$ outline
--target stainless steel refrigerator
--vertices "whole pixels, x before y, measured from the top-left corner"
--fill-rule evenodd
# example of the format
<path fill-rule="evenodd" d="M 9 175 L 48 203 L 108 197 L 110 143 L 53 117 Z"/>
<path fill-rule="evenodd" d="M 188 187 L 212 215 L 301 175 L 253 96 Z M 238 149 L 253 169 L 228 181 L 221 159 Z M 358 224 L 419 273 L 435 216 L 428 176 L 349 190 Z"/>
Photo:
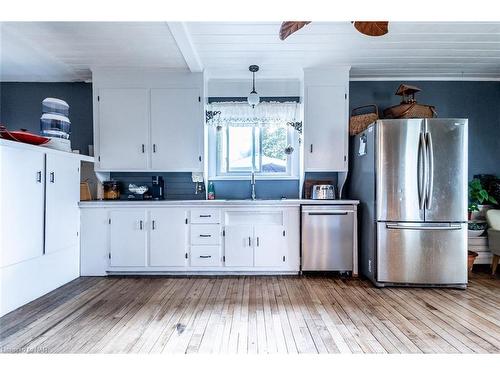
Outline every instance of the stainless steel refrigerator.
<path fill-rule="evenodd" d="M 378 286 L 400 285 L 415 286 L 445 286 L 463 288 L 467 285 L 467 168 L 468 153 L 467 119 L 410 119 L 406 120 L 379 120 L 363 132 L 351 138 L 350 176 L 348 186 L 350 198 L 359 199 L 361 203 L 358 209 L 360 221 L 359 225 L 360 271 Z"/>

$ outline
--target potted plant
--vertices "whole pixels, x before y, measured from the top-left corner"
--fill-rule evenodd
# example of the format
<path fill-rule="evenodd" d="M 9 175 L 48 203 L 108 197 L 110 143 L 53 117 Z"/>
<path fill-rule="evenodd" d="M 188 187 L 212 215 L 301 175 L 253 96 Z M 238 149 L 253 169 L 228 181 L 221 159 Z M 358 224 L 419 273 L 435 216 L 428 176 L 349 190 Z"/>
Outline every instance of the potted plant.
<path fill-rule="evenodd" d="M 485 222 L 477 222 L 473 221 L 468 223 L 468 237 L 478 237 L 482 235 L 487 228 L 487 223 Z"/>
<path fill-rule="evenodd" d="M 478 254 L 477 252 L 471 251 L 469 249 L 468 254 L 468 272 L 471 272 L 473 267 L 473 265 Z"/>
<path fill-rule="evenodd" d="M 488 203 L 494 204 L 494 205 L 498 204 L 495 198 L 489 194 L 487 190 L 483 187 L 480 180 L 475 178 L 469 182 L 469 203 L 470 220 L 477 220 L 484 219 L 486 211 L 492 206 L 487 204 Z"/>

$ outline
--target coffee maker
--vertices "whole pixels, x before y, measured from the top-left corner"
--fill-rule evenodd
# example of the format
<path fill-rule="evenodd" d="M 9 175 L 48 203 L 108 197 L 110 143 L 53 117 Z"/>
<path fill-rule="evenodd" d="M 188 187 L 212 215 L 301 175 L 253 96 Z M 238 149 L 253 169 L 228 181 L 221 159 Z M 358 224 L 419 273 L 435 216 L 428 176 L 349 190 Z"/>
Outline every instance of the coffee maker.
<path fill-rule="evenodd" d="M 164 198 L 164 181 L 162 176 L 152 176 L 152 184 L 151 191 L 152 199 L 155 200 L 163 200 Z"/>

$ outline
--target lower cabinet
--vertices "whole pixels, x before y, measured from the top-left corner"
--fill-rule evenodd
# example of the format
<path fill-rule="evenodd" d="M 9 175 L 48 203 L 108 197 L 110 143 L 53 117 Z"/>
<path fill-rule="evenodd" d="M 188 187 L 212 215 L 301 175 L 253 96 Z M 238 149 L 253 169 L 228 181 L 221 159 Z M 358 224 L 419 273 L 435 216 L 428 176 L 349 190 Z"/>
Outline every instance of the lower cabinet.
<path fill-rule="evenodd" d="M 229 225 L 225 227 L 225 239 L 224 243 L 225 253 L 225 265 L 231 267 L 252 267 L 254 264 L 254 249 L 253 244 L 254 234 L 252 225 Z"/>
<path fill-rule="evenodd" d="M 286 233 L 283 226 L 275 225 L 258 225 L 254 227 L 254 266 L 259 267 L 283 267 L 283 265 L 286 260 L 286 248 L 285 237 Z"/>
<path fill-rule="evenodd" d="M 111 267 L 143 267 L 147 265 L 147 239 L 146 216 L 146 211 L 142 209 L 126 209 L 122 210 L 110 211 L 109 216 L 109 258 Z"/>
<path fill-rule="evenodd" d="M 82 208 L 81 220 L 82 242 L 82 276 L 95 276 L 110 273 L 203 272 L 299 272 L 299 207 L 242 207 L 238 208 L 218 206 L 144 207 L 136 208 L 124 207 L 103 208 L 96 207 Z"/>
<path fill-rule="evenodd" d="M 149 266 L 159 266 L 182 267 L 186 266 L 187 250 L 186 244 L 187 236 L 186 224 L 187 212 L 184 208 L 170 208 L 166 209 L 154 209 L 150 211 L 150 239 Z"/>

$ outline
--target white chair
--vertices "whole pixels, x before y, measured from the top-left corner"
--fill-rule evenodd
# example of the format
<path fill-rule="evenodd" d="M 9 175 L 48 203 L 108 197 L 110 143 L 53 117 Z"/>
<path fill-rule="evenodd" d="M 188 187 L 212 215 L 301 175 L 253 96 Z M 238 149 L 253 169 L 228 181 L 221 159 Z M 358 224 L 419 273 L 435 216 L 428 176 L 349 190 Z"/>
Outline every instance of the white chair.
<path fill-rule="evenodd" d="M 489 248 L 493 255 L 491 268 L 493 276 L 496 272 L 496 271 L 500 258 L 500 209 L 491 209 L 487 211 L 486 216 L 489 227 L 488 232 L 488 236 Z"/>

